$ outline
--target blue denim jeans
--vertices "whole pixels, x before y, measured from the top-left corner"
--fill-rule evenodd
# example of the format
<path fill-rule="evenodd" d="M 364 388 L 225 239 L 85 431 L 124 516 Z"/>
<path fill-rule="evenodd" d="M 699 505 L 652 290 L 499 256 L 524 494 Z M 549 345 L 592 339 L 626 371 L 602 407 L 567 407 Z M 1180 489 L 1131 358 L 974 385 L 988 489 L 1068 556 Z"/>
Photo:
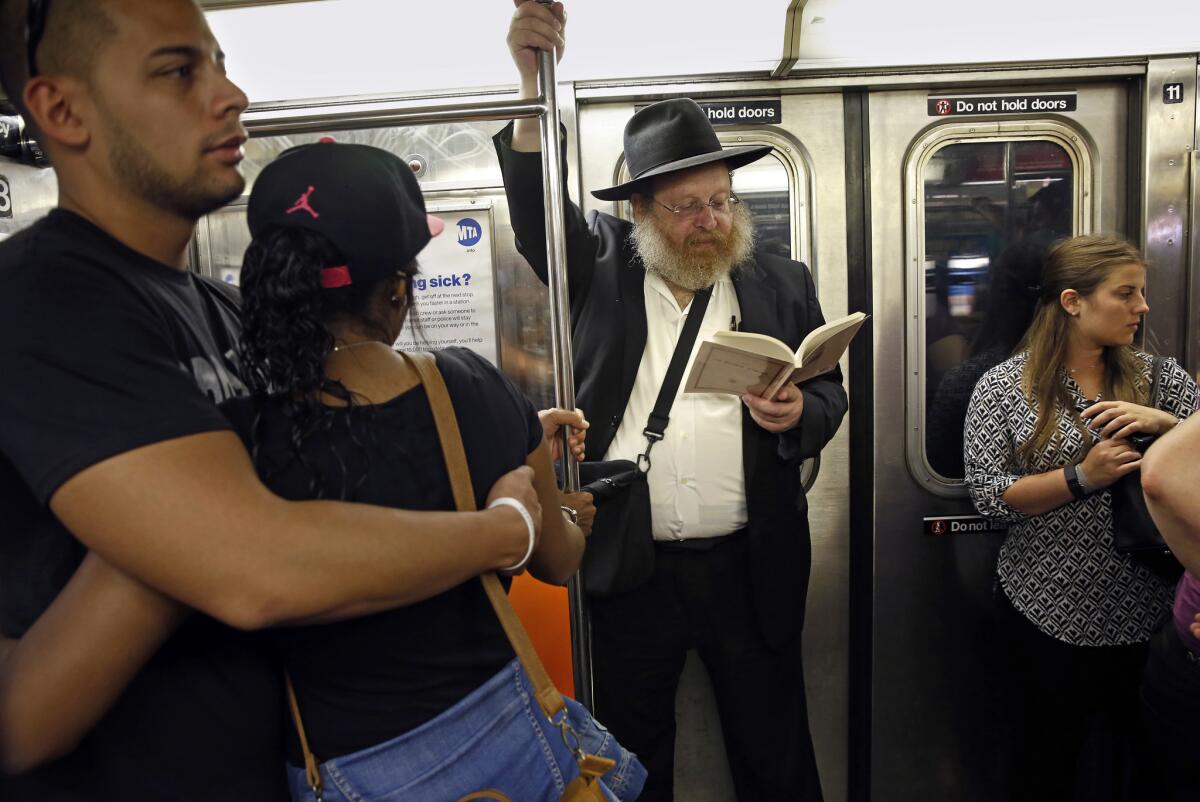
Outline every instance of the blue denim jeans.
<path fill-rule="evenodd" d="M 487 789 L 499 791 L 516 802 L 553 802 L 578 774 L 578 766 L 559 729 L 548 721 L 537 704 L 528 677 L 515 658 L 491 679 L 448 710 L 415 730 L 364 750 L 321 763 L 325 802 L 455 802 L 470 793 Z M 632 802 L 640 792 L 646 775 L 635 755 L 624 749 L 581 705 L 567 698 L 569 720 L 580 737 L 585 752 L 616 760 L 616 766 L 602 778 L 611 802 Z M 287 767 L 292 800 L 310 802 L 314 799 L 302 767 Z"/>

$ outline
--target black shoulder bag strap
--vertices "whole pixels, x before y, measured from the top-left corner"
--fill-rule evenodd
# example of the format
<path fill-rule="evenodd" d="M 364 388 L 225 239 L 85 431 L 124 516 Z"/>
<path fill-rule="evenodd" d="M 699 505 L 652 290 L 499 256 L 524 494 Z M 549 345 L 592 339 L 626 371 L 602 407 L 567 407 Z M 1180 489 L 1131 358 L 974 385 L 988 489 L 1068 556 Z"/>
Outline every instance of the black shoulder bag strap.
<path fill-rule="evenodd" d="M 1161 373 L 1162 373 L 1165 361 L 1165 357 L 1157 354 L 1153 359 L 1151 370 L 1152 374 L 1149 395 L 1149 405 L 1154 408 L 1161 409 L 1159 405 L 1159 390 Z"/>
<path fill-rule="evenodd" d="M 638 455 L 637 464 L 640 471 L 647 472 L 650 468 L 649 454 L 654 444 L 663 439 L 669 420 L 669 414 L 711 296 L 712 286 L 695 292 L 689 308 L 688 315 L 665 376 L 658 396 L 643 433 L 648 440 L 644 452 Z"/>

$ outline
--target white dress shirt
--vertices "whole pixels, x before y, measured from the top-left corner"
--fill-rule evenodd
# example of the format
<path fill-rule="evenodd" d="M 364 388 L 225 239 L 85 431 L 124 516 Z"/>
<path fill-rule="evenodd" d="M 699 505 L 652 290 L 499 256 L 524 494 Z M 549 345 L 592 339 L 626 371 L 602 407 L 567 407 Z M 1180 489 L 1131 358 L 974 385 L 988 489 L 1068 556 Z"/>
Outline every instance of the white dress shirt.
<path fill-rule="evenodd" d="M 725 536 L 747 525 L 747 513 L 743 465 L 742 402 L 738 396 L 726 394 L 683 394 L 684 384 L 701 343 L 718 330 L 729 330 L 733 318 L 740 320 L 740 308 L 732 282 L 727 276 L 715 285 L 671 410 L 664 439 L 656 444 L 650 454 L 652 466 L 648 476 L 654 540 L 676 540 Z M 604 458 L 636 460 L 646 447 L 645 429 L 691 306 L 681 312 L 669 288 L 657 274 L 648 270 L 644 286 L 647 327 L 647 339 L 631 395 L 620 424 Z"/>

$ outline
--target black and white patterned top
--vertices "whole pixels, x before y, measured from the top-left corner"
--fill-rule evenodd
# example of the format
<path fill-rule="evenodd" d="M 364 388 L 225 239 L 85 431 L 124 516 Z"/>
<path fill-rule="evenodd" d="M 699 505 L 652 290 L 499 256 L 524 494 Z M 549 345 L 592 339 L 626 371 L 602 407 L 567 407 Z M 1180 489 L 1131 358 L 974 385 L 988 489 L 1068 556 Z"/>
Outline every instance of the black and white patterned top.
<path fill-rule="evenodd" d="M 1032 438 L 1038 409 L 1025 398 L 1020 386 L 1028 352 L 1020 352 L 987 372 L 977 383 L 969 403 L 964 432 L 964 456 L 966 479 L 974 505 L 983 516 L 1011 523 L 1000 553 L 998 571 L 1002 586 L 1012 604 L 1043 632 L 1075 646 L 1100 646 L 1138 643 L 1149 639 L 1162 615 L 1171 609 L 1174 588 L 1145 567 L 1114 550 L 1110 496 L 1106 489 L 1037 516 L 1021 513 L 1002 500 L 1001 495 L 1021 477 L 1046 472 L 1080 461 L 1084 455 L 1084 436 L 1066 410 L 1060 410 L 1057 422 L 1059 437 L 1030 458 L 1021 455 L 1017 449 Z M 1164 359 L 1156 406 L 1182 419 L 1190 415 L 1197 405 L 1197 384 L 1174 359 Z M 1079 410 L 1091 404 L 1066 370 L 1060 373 Z M 1149 378 L 1154 357 L 1138 352 Z"/>

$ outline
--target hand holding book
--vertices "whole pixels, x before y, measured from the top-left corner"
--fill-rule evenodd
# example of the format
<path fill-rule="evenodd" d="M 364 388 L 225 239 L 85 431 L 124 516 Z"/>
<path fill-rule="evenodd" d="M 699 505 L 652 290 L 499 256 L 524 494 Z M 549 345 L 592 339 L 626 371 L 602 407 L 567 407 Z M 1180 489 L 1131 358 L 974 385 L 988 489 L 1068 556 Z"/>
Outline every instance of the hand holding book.
<path fill-rule="evenodd" d="M 834 369 L 852 339 L 868 316 L 860 311 L 827 323 L 811 331 L 794 354 L 786 344 L 776 338 L 761 334 L 733 331 L 719 331 L 702 344 L 687 378 L 684 390 L 688 393 L 727 393 L 739 395 L 748 392 L 770 399 L 787 383 L 798 384 Z"/>
<path fill-rule="evenodd" d="M 784 383 L 782 388 L 768 399 L 748 392 L 741 397 L 752 419 L 760 426 L 769 432 L 782 433 L 795 427 L 803 414 L 804 406 L 804 394 L 797 386 Z"/>

